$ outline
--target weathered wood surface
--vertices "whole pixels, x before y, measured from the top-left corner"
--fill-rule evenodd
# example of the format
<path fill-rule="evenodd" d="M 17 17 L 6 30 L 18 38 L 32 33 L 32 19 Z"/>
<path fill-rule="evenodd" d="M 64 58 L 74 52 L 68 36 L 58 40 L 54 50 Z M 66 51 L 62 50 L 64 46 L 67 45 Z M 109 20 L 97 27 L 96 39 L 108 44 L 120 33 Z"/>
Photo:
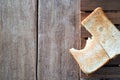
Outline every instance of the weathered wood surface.
<path fill-rule="evenodd" d="M 109 10 L 116 10 L 120 11 L 120 3 L 119 5 L 120 1 L 120 0 L 81 0 L 81 10 L 85 11 L 89 11 L 93 10 L 97 7 L 102 7 L 103 9 L 108 11 Z"/>
<path fill-rule="evenodd" d="M 79 69 L 80 69 L 78 65 L 71 55 L 70 54 L 68 50 L 72 47 L 79 49 L 81 44 L 79 40 L 83 40 L 79 36 L 87 37 L 91 35 L 88 32 L 87 35 L 79 35 L 81 34 L 79 26 L 79 16 L 80 0 L 0 0 L 0 80 L 100 80 L 98 79 L 80 79 L 80 75 L 81 75 L 85 77 L 87 76 L 83 74 L 80 74 Z M 115 75 L 113 75 L 115 77 L 119 77 L 119 71 L 118 67 L 114 68 L 109 68 L 112 70 L 110 75 L 108 70 L 102 75 L 105 77 L 104 75 L 109 74 L 109 75 L 106 76 L 112 76 L 112 71 L 116 71 Z M 107 67 L 106 65 L 105 67 L 100 69 L 94 76 L 92 74 L 92 77 L 100 77 L 100 73 L 105 71 Z M 117 23 L 119 23 L 119 17 L 116 16 L 117 15 L 119 16 L 119 13 L 118 13 L 112 17 L 111 18 L 111 14 L 109 14 L 111 19 L 116 19 L 118 20 L 113 20 Z M 38 38 L 38 61 L 36 61 L 37 57 L 36 58 L 37 42 L 37 36 Z M 37 25 L 37 18 L 38 20 L 38 34 L 36 29 Z M 115 60 L 119 59 L 119 57 L 113 60 L 116 62 Z M 89 10 L 93 10 L 94 7 L 89 9 Z M 114 8 L 114 10 L 120 10 L 116 7 L 117 9 Z M 38 9 L 38 17 L 37 14 L 37 7 Z M 37 62 L 38 66 L 35 66 Z M 86 31 L 82 31 L 85 33 L 86 34 Z M 118 64 L 118 61 L 117 63 L 114 64 Z"/>
<path fill-rule="evenodd" d="M 36 0 L 0 0 L 0 80 L 36 80 L 36 43 Z"/>
<path fill-rule="evenodd" d="M 81 75 L 82 77 L 87 78 L 119 78 L 120 76 L 120 71 L 119 67 L 104 67 L 102 68 L 101 68 L 94 73 L 90 75 L 85 75 L 83 72 Z M 114 74 L 113 75 L 113 73 L 114 73 Z"/>
<path fill-rule="evenodd" d="M 80 49 L 80 41 L 79 18 L 78 13 L 79 15 L 80 5 L 80 0 L 39 0 L 39 18 L 38 23 L 39 21 L 38 30 L 38 41 L 39 39 L 38 50 L 39 59 L 38 68 L 38 80 L 80 80 L 79 77 L 79 69 L 78 65 L 71 55 L 70 56 L 69 49 L 73 47 Z"/>

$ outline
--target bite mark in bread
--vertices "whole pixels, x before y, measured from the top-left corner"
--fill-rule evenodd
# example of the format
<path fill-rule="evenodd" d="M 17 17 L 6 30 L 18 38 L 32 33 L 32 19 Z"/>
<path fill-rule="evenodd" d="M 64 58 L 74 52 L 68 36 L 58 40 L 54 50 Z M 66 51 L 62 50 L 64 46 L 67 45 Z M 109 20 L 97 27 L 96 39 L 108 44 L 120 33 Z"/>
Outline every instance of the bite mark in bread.
<path fill-rule="evenodd" d="M 70 50 L 71 53 L 75 59 L 78 63 L 81 69 L 84 73 L 89 74 L 95 71 L 99 68 L 102 67 L 105 63 L 109 61 L 109 57 L 107 56 L 105 51 L 104 50 L 95 38 L 94 36 L 92 39 L 88 38 L 85 48 L 81 50 L 77 50 L 73 48 L 71 49 Z"/>

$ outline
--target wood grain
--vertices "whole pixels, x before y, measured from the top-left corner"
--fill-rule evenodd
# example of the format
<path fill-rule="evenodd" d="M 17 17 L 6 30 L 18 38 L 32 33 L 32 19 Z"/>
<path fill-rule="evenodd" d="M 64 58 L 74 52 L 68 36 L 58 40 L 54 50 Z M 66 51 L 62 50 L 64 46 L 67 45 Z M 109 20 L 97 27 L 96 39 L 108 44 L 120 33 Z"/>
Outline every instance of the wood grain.
<path fill-rule="evenodd" d="M 111 12 L 107 12 L 105 13 L 109 20 L 114 24 L 120 24 L 120 15 L 119 17 L 120 13 L 120 12 L 113 12 L 115 13 Z M 81 13 L 81 21 L 87 17 L 90 13 Z"/>
<path fill-rule="evenodd" d="M 36 0 L 0 0 L 0 80 L 36 80 L 36 43 Z"/>
<path fill-rule="evenodd" d="M 81 10 L 85 11 L 89 11 L 93 10 L 97 7 L 102 7 L 103 9 L 108 11 L 109 10 L 118 10 L 119 12 L 120 8 L 120 4 L 119 6 L 120 0 L 81 0 Z"/>
<path fill-rule="evenodd" d="M 73 47 L 80 49 L 80 42 L 79 17 L 78 15 L 79 13 L 80 0 L 39 0 L 39 18 L 38 23 L 39 21 L 38 28 L 38 38 L 39 42 L 38 46 L 39 48 L 38 52 L 39 56 L 38 71 L 38 80 L 79 80 L 79 69 L 78 65 L 69 52 L 69 49 Z"/>
<path fill-rule="evenodd" d="M 103 67 L 101 68 L 94 73 L 90 75 L 85 75 L 83 72 L 81 76 L 85 78 L 85 77 L 88 78 L 119 78 L 120 76 L 120 67 Z M 113 75 L 113 73 L 114 73 L 114 74 Z"/>

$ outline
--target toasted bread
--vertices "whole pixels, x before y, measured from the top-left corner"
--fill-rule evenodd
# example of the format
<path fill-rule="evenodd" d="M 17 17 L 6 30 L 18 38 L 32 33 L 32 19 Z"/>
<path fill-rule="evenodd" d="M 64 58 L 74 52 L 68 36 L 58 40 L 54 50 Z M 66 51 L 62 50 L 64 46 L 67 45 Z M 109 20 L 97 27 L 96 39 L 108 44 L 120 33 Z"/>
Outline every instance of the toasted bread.
<path fill-rule="evenodd" d="M 85 48 L 81 50 L 77 50 L 73 48 L 71 49 L 70 50 L 71 53 L 79 65 L 82 71 L 87 74 L 93 73 L 95 71 L 105 64 L 105 63 L 109 61 L 109 58 L 104 50 L 95 38 L 94 36 L 92 39 L 88 38 Z"/>

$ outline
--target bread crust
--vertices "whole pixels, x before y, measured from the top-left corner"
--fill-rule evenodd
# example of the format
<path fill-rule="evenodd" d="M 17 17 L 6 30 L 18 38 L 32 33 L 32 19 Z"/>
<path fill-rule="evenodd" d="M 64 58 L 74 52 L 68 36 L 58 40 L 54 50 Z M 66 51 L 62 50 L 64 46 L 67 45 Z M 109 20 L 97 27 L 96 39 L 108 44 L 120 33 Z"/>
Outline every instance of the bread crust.
<path fill-rule="evenodd" d="M 73 56 L 79 65 L 81 69 L 84 73 L 89 74 L 94 72 L 105 64 L 111 59 L 115 57 L 116 55 L 120 54 L 120 40 L 119 42 L 120 37 L 120 33 L 119 31 L 106 16 L 103 11 L 102 8 L 99 7 L 97 8 L 86 18 L 81 22 L 84 27 L 92 34 L 92 39 L 89 38 L 87 41 L 86 45 L 84 49 L 79 50 L 73 49 L 75 48 L 70 49 L 70 52 Z"/>

